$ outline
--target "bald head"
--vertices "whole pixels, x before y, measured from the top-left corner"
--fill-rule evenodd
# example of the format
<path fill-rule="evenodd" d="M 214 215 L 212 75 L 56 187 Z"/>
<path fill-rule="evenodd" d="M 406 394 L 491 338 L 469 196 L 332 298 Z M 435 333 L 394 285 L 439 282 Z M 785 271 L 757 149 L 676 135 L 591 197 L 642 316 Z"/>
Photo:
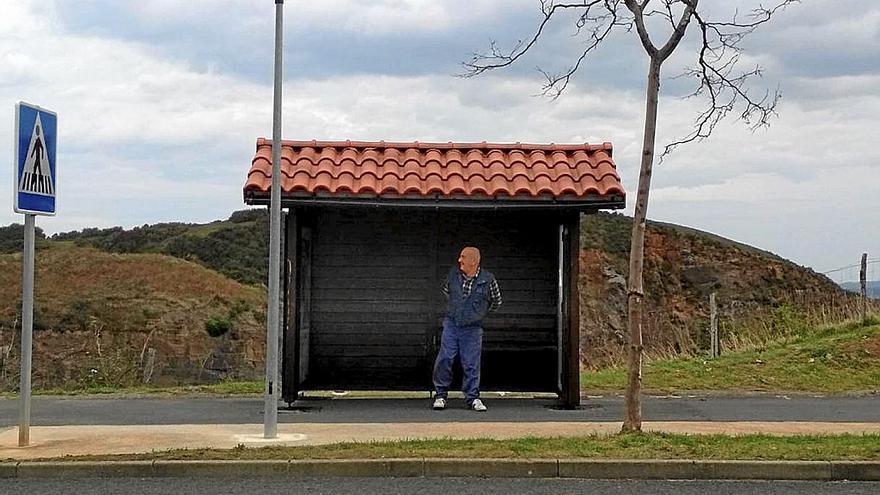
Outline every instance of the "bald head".
<path fill-rule="evenodd" d="M 464 248 L 461 252 L 458 260 L 461 271 L 467 276 L 472 277 L 475 275 L 480 264 L 480 258 L 481 260 L 480 251 L 475 247 L 469 246 Z"/>

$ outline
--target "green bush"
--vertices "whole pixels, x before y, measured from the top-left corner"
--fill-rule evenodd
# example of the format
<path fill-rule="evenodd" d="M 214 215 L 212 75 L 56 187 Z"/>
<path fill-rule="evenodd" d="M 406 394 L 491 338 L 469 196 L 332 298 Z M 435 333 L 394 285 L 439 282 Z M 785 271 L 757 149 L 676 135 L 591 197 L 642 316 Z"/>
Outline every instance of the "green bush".
<path fill-rule="evenodd" d="M 87 329 L 91 318 L 94 312 L 91 301 L 87 299 L 81 299 L 79 298 L 72 301 L 59 320 L 58 325 L 62 330 L 83 330 Z"/>
<path fill-rule="evenodd" d="M 250 304 L 246 301 L 242 299 L 239 299 L 230 305 L 229 310 L 228 316 L 230 320 L 235 320 L 242 314 L 250 310 Z"/>
<path fill-rule="evenodd" d="M 211 337 L 219 337 L 229 332 L 232 328 L 232 323 L 229 319 L 222 317 L 214 316 L 205 321 L 205 330 Z"/>
<path fill-rule="evenodd" d="M 776 336 L 783 336 L 801 333 L 810 327 L 806 317 L 802 309 L 788 304 L 783 304 L 773 308 L 769 322 L 772 334 Z"/>
<path fill-rule="evenodd" d="M 12 253 L 23 251 L 24 234 L 24 225 L 15 223 L 6 226 L 0 227 L 0 253 Z M 35 226 L 35 249 L 41 248 L 45 243 L 46 236 L 41 228 Z"/>
<path fill-rule="evenodd" d="M 240 210 L 233 212 L 229 218 L 229 221 L 233 223 L 240 223 L 257 221 L 267 217 L 267 209 L 263 208 L 250 209 Z"/>

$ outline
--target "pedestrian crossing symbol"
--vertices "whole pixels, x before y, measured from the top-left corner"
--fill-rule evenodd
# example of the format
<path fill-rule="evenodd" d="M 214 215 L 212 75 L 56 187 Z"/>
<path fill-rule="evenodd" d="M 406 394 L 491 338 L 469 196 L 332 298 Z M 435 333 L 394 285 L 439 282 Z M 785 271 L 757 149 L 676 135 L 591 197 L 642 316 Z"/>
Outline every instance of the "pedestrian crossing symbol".
<path fill-rule="evenodd" d="M 29 147 L 26 153 L 24 167 L 19 184 L 19 191 L 23 192 L 50 196 L 54 196 L 51 171 L 52 165 L 46 153 L 45 136 L 38 113 L 31 138 Z"/>
<path fill-rule="evenodd" d="M 44 109 L 20 102 L 16 107 L 16 126 L 15 153 L 16 179 L 15 212 L 50 215 L 55 215 L 56 183 L 57 173 L 56 162 L 57 114 Z"/>

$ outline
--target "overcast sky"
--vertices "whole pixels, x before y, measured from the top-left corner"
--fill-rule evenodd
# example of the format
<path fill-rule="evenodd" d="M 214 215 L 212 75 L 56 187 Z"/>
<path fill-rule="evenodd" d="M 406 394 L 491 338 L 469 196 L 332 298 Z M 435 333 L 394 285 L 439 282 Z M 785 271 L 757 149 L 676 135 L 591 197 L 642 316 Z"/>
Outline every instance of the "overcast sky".
<path fill-rule="evenodd" d="M 271 136 L 274 3 L 268 0 L 137 0 L 0 0 L 0 117 L 0 142 L 7 144 L 11 164 L 14 103 L 22 99 L 59 113 L 58 216 L 36 220 L 48 234 L 82 228 L 175 221 L 204 222 L 223 218 L 243 206 L 241 190 L 259 136 Z M 287 1 L 285 9 L 284 138 L 289 139 L 467 141 L 582 143 L 612 141 L 631 212 L 636 188 L 643 118 L 646 59 L 634 34 L 623 33 L 613 39 L 585 65 L 565 94 L 555 101 L 537 96 L 543 80 L 535 67 L 558 71 L 573 62 L 584 42 L 566 19 L 551 26 L 535 51 L 514 67 L 469 80 L 455 77 L 472 52 L 484 50 L 492 39 L 506 47 L 531 34 L 541 18 L 537 0 L 353 0 Z M 692 226 L 763 248 L 821 272 L 857 262 L 863 250 L 880 259 L 880 6 L 874 0 L 804 0 L 748 39 L 744 61 L 765 67 L 764 86 L 781 88 L 783 99 L 771 128 L 753 133 L 733 119 L 723 123 L 709 140 L 681 148 L 656 168 L 648 218 Z M 660 102 L 658 143 L 686 134 L 702 102 L 682 99 L 688 87 L 671 76 L 693 61 L 697 30 L 691 29 L 679 50 L 666 64 Z M 12 212 L 11 187 L 0 188 L 0 225 L 23 220 Z M 12 184 L 12 166 L 0 167 L 0 183 Z M 729 1 L 744 10 L 757 4 L 754 0 Z"/>

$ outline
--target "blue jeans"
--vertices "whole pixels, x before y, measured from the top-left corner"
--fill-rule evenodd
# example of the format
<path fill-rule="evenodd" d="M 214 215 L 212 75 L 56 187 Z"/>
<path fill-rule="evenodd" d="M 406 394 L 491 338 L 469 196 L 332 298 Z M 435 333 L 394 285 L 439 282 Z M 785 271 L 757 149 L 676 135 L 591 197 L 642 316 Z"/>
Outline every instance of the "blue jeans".
<path fill-rule="evenodd" d="M 435 397 L 446 398 L 452 379 L 452 367 L 456 356 L 460 357 L 463 370 L 463 378 L 462 389 L 469 405 L 479 397 L 480 367 L 482 340 L 483 329 L 478 325 L 459 327 L 449 318 L 444 318 L 440 349 L 434 366 L 433 381 L 436 392 Z"/>

